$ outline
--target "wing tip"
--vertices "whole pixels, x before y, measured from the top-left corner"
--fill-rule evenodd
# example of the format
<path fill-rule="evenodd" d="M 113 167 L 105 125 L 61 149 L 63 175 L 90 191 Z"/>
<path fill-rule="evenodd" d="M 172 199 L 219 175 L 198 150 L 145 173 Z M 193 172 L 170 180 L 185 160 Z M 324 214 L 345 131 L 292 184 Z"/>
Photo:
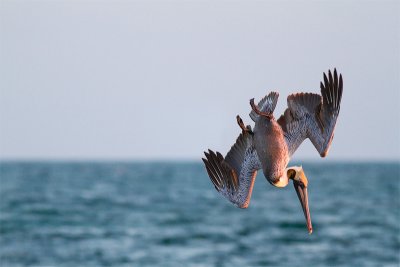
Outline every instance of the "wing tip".
<path fill-rule="evenodd" d="M 206 152 L 203 153 L 206 155 L 206 159 L 204 158 L 202 158 L 202 162 L 203 161 L 207 172 L 209 177 L 215 188 L 218 192 L 223 188 L 223 183 L 221 180 L 221 179 L 218 174 L 213 165 L 213 159 L 211 155 Z"/>
<path fill-rule="evenodd" d="M 243 209 L 247 209 L 249 205 L 250 204 L 246 202 L 240 205 L 237 205 L 238 208 Z"/>

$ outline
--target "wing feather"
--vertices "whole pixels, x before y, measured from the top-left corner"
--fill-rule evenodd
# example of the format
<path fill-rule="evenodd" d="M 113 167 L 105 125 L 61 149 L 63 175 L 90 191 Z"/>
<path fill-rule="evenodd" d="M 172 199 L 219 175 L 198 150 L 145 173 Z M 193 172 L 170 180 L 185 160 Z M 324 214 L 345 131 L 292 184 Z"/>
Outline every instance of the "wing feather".
<path fill-rule="evenodd" d="M 321 91 L 321 95 L 310 93 L 299 93 L 288 96 L 288 107 L 278 121 L 285 133 L 286 140 L 289 150 L 289 154 L 292 155 L 306 138 L 309 138 L 322 157 L 326 156 L 329 150 L 332 141 L 336 123 L 340 110 L 340 106 L 343 90 L 343 80 L 341 75 L 338 76 L 335 68 L 333 75 L 330 70 L 327 75 L 323 73 L 323 82 L 320 83 Z"/>
<path fill-rule="evenodd" d="M 252 135 L 248 133 L 241 133 L 235 143 L 227 154 L 225 158 L 218 152 L 216 153 L 211 150 L 204 153 L 206 158 L 202 159 L 205 165 L 208 174 L 216 190 L 222 194 L 226 198 L 240 208 L 247 208 L 249 204 L 253 187 L 257 171 L 261 165 L 252 143 Z"/>

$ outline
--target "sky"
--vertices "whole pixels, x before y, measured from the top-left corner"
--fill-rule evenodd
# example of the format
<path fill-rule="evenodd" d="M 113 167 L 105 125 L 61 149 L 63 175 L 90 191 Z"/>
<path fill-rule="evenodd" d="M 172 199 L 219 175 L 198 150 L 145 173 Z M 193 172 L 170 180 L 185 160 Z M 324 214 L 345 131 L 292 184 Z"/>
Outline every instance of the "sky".
<path fill-rule="evenodd" d="M 240 132 L 235 118 L 238 113 L 246 124 L 251 124 L 249 100 L 254 97 L 257 101 L 271 91 L 279 91 L 280 97 L 274 115 L 278 118 L 286 107 L 286 99 L 289 94 L 297 92 L 320 92 L 319 86 L 323 72 L 335 68 L 343 75 L 344 87 L 341 109 L 331 149 L 325 161 L 344 160 L 400 160 L 400 1 L 114 1 L 75 0 L 38 1 L 0 0 L 0 159 L 71 160 L 105 159 L 116 160 L 160 159 L 165 160 L 200 159 L 204 150 L 210 148 L 226 154 Z M 319 155 L 307 139 L 295 154 L 294 160 L 319 160 Z"/>

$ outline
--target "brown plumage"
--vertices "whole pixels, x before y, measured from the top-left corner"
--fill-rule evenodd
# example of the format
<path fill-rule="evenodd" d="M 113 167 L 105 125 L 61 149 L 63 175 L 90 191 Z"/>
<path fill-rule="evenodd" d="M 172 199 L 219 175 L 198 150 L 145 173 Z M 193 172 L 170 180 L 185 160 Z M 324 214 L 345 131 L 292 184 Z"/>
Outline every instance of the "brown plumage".
<path fill-rule="evenodd" d="M 340 109 L 340 105 L 343 89 L 342 75 L 337 75 L 336 68 L 332 74 L 329 70 L 328 77 L 324 72 L 323 81 L 320 85 L 321 89 L 321 95 L 310 93 L 297 93 L 288 96 L 287 101 L 288 107 L 277 121 L 272 114 L 276 106 L 279 94 L 272 91 L 255 106 L 253 98 L 250 102 L 252 109 L 249 115 L 255 123 L 253 131 L 249 125 L 245 127 L 240 117 L 236 118 L 242 130 L 234 145 L 224 158 L 219 152 L 215 153 L 210 150 L 206 152 L 203 161 L 209 176 L 215 187 L 221 194 L 237 206 L 243 208 L 248 206 L 257 171 L 261 168 L 265 177 L 273 186 L 282 187 L 287 185 L 289 178 L 293 181 L 304 210 L 310 233 L 312 230 L 308 207 L 307 190 L 307 180 L 301 167 L 286 168 L 290 158 L 304 140 L 309 138 L 321 156 L 325 157 L 329 150 Z"/>

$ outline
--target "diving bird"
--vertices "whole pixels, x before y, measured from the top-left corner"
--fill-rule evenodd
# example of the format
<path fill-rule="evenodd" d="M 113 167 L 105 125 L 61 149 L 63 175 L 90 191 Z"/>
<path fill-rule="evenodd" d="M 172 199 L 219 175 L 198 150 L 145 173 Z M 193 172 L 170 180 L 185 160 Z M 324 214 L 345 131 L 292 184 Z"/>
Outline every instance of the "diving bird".
<path fill-rule="evenodd" d="M 266 95 L 256 106 L 253 98 L 250 103 L 252 109 L 249 115 L 255 123 L 254 129 L 249 125 L 245 126 L 239 115 L 237 117 L 237 122 L 242 130 L 235 143 L 224 158 L 220 153 L 209 150 L 205 153 L 205 158 L 202 158 L 211 181 L 218 192 L 239 208 L 248 208 L 257 172 L 260 168 L 269 183 L 276 187 L 286 187 L 291 179 L 301 204 L 309 233 L 313 232 L 308 202 L 308 181 L 301 166 L 287 167 L 291 157 L 303 141 L 308 137 L 322 158 L 325 157 L 328 153 L 334 134 L 335 125 L 339 114 L 343 88 L 343 82 L 341 74 L 337 76 L 336 68 L 333 73 L 329 70 L 327 75 L 323 73 L 323 82 L 320 83 L 321 95 L 312 93 L 297 93 L 289 95 L 287 99 L 288 106 L 283 115 L 276 120 L 273 114 L 279 95 L 276 91 Z"/>

